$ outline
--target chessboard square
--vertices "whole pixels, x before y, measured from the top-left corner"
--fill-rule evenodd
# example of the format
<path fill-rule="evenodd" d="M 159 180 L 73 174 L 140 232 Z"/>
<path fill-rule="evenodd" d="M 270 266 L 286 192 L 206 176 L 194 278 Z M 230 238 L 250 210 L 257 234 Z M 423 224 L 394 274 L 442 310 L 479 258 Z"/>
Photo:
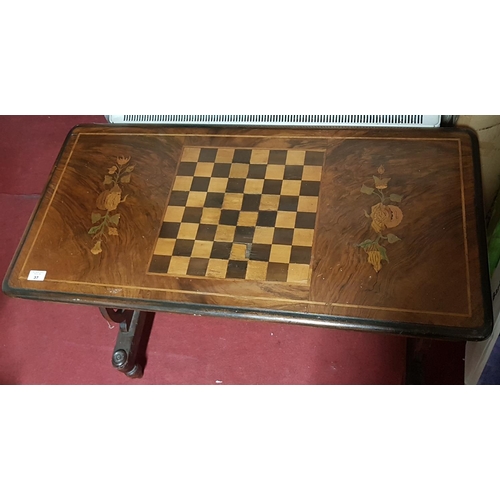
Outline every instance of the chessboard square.
<path fill-rule="evenodd" d="M 231 163 L 233 159 L 234 155 L 234 149 L 232 148 L 219 148 L 217 151 L 217 156 L 216 154 L 215 162 L 220 163 Z"/>
<path fill-rule="evenodd" d="M 246 183 L 245 181 L 244 193 L 249 194 L 261 194 L 263 191 L 264 180 L 262 179 L 253 179 L 247 178 Z"/>
<path fill-rule="evenodd" d="M 293 238 L 292 244 L 300 246 L 307 246 L 312 247 L 314 238 L 314 230 L 312 229 L 295 228 Z"/>
<path fill-rule="evenodd" d="M 298 202 L 297 211 L 302 212 L 307 212 L 316 213 L 318 205 L 318 197 L 314 196 L 299 196 Z"/>
<path fill-rule="evenodd" d="M 300 264 L 290 263 L 288 271 L 288 282 L 305 283 L 309 282 L 310 276 L 310 265 L 306 264 Z"/>
<path fill-rule="evenodd" d="M 302 178 L 303 170 L 303 166 L 295 165 L 287 165 L 286 167 L 285 165 L 284 179 L 289 180 L 301 180 Z"/>
<path fill-rule="evenodd" d="M 287 153 L 286 161 L 286 165 L 304 165 L 305 155 L 305 151 L 293 150 L 288 150 Z"/>
<path fill-rule="evenodd" d="M 193 257 L 202 258 L 206 258 L 206 259 L 210 258 L 213 246 L 213 241 L 195 241 L 193 247 L 191 255 Z"/>
<path fill-rule="evenodd" d="M 260 194 L 244 194 L 243 197 L 242 205 L 241 210 L 244 211 L 248 211 L 252 212 L 254 211 L 258 211 L 260 206 L 261 196 Z"/>
<path fill-rule="evenodd" d="M 201 162 L 214 162 L 217 154 L 217 148 L 202 148 L 199 157 L 198 161 Z"/>
<path fill-rule="evenodd" d="M 281 180 L 265 179 L 263 183 L 263 187 L 262 192 L 264 194 L 274 194 L 279 195 L 281 192 L 282 183 L 283 181 Z"/>
<path fill-rule="evenodd" d="M 300 194 L 301 182 L 300 180 L 283 180 L 283 182 L 281 192 L 282 195 L 298 196 Z M 193 180 L 193 184 L 194 186 L 194 182 Z"/>
<path fill-rule="evenodd" d="M 239 216 L 240 214 L 239 210 L 228 210 L 222 209 L 221 214 L 219 222 L 220 225 L 235 226 L 237 225 Z"/>
<path fill-rule="evenodd" d="M 184 210 L 183 219 L 182 217 L 182 222 L 199 224 L 201 220 L 203 209 L 204 208 L 198 207 L 186 207 Z"/>
<path fill-rule="evenodd" d="M 295 245 L 291 247 L 290 263 L 301 264 L 310 264 L 311 258 L 311 247 L 307 246 L 295 246 Z"/>
<path fill-rule="evenodd" d="M 299 197 L 297 196 L 281 196 L 279 205 L 278 210 L 283 211 L 296 212 L 297 210 L 298 205 L 299 201 Z"/>
<path fill-rule="evenodd" d="M 209 192 L 224 193 L 225 193 L 227 186 L 228 179 L 226 178 L 211 178 L 210 181 L 208 189 Z"/>
<path fill-rule="evenodd" d="M 197 162 L 199 159 L 201 149 L 200 148 L 190 147 L 184 147 L 182 155 L 182 159 L 181 157 L 182 162 Z"/>
<path fill-rule="evenodd" d="M 257 225 L 261 227 L 275 227 L 276 219 L 277 215 L 277 211 L 259 211 L 259 213 L 257 221 Z"/>
<path fill-rule="evenodd" d="M 218 242 L 233 242 L 234 240 L 234 236 L 236 228 L 236 226 L 226 225 L 219 225 L 216 232 L 215 237 L 215 241 Z"/>
<path fill-rule="evenodd" d="M 316 217 L 316 213 L 297 212 L 296 223 L 296 227 L 299 228 L 310 229 L 314 229 L 315 225 Z"/>
<path fill-rule="evenodd" d="M 273 240 L 273 244 L 284 245 L 291 245 L 294 237 L 294 229 L 286 228 L 276 228 L 274 234 Z"/>
<path fill-rule="evenodd" d="M 251 149 L 236 149 L 234 152 L 234 157 L 233 155 L 232 163 L 244 163 L 249 164 L 251 159 L 252 151 Z"/>
<path fill-rule="evenodd" d="M 316 151 L 307 151 L 305 155 L 304 165 L 322 166 L 324 162 L 324 152 Z"/>
<path fill-rule="evenodd" d="M 288 277 L 288 269 L 289 265 L 285 263 L 278 263 L 270 262 L 267 269 L 266 280 L 269 281 L 275 281 L 286 282 Z"/>
<path fill-rule="evenodd" d="M 277 210 L 279 206 L 280 199 L 280 195 L 264 195 L 264 193 L 261 197 L 261 201 L 259 209 L 261 211 L 270 211 Z"/>
<path fill-rule="evenodd" d="M 215 163 L 214 166 L 212 173 L 212 177 L 221 178 L 228 178 L 231 167 L 231 163 Z"/>
<path fill-rule="evenodd" d="M 227 185 L 226 192 L 229 193 L 243 193 L 245 184 L 245 179 L 243 178 L 230 178 Z"/>
<path fill-rule="evenodd" d="M 169 274 L 185 276 L 190 262 L 190 257 L 180 256 L 172 256 L 170 262 L 168 272 Z"/>
<path fill-rule="evenodd" d="M 184 214 L 185 208 L 186 207 L 180 206 L 168 206 L 165 213 L 164 218 L 164 222 L 181 222 Z"/>
<path fill-rule="evenodd" d="M 172 191 L 170 197 L 168 204 L 170 206 L 182 206 L 182 207 L 186 206 L 187 201 L 190 193 L 187 191 Z"/>
<path fill-rule="evenodd" d="M 242 243 L 233 243 L 230 256 L 230 260 L 243 261 L 247 259 L 246 254 L 247 249 L 247 245 Z"/>
<path fill-rule="evenodd" d="M 271 164 L 269 165 L 268 165 L 266 170 L 265 177 L 267 179 L 273 179 L 282 180 L 284 177 L 285 166 L 283 165 L 277 165 Z"/>
<path fill-rule="evenodd" d="M 319 181 L 321 180 L 322 172 L 322 167 L 320 166 L 304 166 L 302 180 L 305 181 Z"/>
<path fill-rule="evenodd" d="M 214 164 L 213 162 L 199 162 L 196 167 L 194 175 L 200 177 L 211 177 L 213 172 Z"/>
<path fill-rule="evenodd" d="M 230 258 L 232 243 L 228 242 L 214 241 L 211 253 L 210 258 L 215 259 L 224 259 L 226 260 Z"/>
<path fill-rule="evenodd" d="M 175 239 L 177 238 L 180 226 L 180 223 L 172 222 L 163 222 L 162 226 L 160 231 L 159 238 L 166 238 Z"/>
<path fill-rule="evenodd" d="M 286 212 L 278 211 L 277 215 L 276 224 L 275 223 L 276 228 L 295 228 L 296 214 L 295 212 Z"/>
<path fill-rule="evenodd" d="M 194 223 L 181 223 L 178 233 L 177 237 L 178 239 L 191 240 L 195 240 L 199 225 L 200 224 Z"/>
<path fill-rule="evenodd" d="M 222 208 L 229 210 L 240 210 L 242 205 L 243 198 L 243 194 L 237 193 L 226 193 L 223 201 Z"/>
<path fill-rule="evenodd" d="M 192 191 L 196 191 L 207 192 L 210 181 L 210 178 L 204 177 L 194 177 L 192 181 L 191 190 Z"/>
<path fill-rule="evenodd" d="M 194 240 L 189 240 L 177 239 L 174 246 L 173 255 L 175 256 L 190 257 L 191 255 L 194 244 Z"/>
<path fill-rule="evenodd" d="M 319 196 L 320 188 L 320 182 L 318 181 L 303 181 L 301 187 L 300 191 L 300 195 L 305 196 L 314 196 L 318 197 Z"/>
<path fill-rule="evenodd" d="M 196 235 L 196 240 L 210 241 L 214 241 L 216 232 L 217 230 L 217 225 L 204 224 L 200 224 Z"/>
<path fill-rule="evenodd" d="M 155 246 L 154 255 L 171 256 L 173 255 L 173 251 L 175 244 L 176 240 L 174 239 L 159 238 Z"/>
<path fill-rule="evenodd" d="M 229 260 L 227 268 L 226 278 L 233 279 L 245 279 L 246 275 L 247 266 L 248 262 L 241 260 Z"/>
<path fill-rule="evenodd" d="M 191 185 L 193 181 L 193 177 L 184 176 L 180 176 L 178 175 L 175 179 L 173 187 L 174 192 L 175 191 L 190 191 L 191 189 Z"/>
<path fill-rule="evenodd" d="M 238 163 L 234 163 L 231 165 L 230 174 L 230 178 L 233 178 L 244 179 L 247 177 L 249 169 L 249 165 L 248 164 Z"/>
<path fill-rule="evenodd" d="M 153 255 L 149 269 L 149 273 L 159 273 L 163 274 L 168 272 L 168 269 L 170 264 L 171 256 L 159 255 Z"/>
<path fill-rule="evenodd" d="M 239 215 L 237 223 L 238 226 L 242 226 L 255 227 L 257 223 L 258 213 L 258 211 L 252 212 L 245 212 L 241 211 Z"/>
<path fill-rule="evenodd" d="M 212 259 L 212 257 L 209 261 L 206 272 L 206 277 L 219 278 L 225 278 L 227 271 L 228 261 L 226 260 Z"/>
<path fill-rule="evenodd" d="M 208 193 L 202 191 L 198 192 L 194 191 L 196 192 L 190 192 L 187 199 L 186 204 L 186 206 L 193 207 L 204 207 L 207 194 Z"/>
<path fill-rule="evenodd" d="M 220 209 L 222 207 L 224 199 L 224 193 L 218 193 L 208 192 L 205 200 L 204 207 Z"/>
<path fill-rule="evenodd" d="M 203 208 L 202 210 L 202 214 L 200 222 L 204 224 L 218 224 L 220 219 L 221 213 L 221 209 L 217 208 Z"/>
<path fill-rule="evenodd" d="M 247 178 L 252 179 L 264 179 L 265 177 L 267 166 L 266 164 L 256 164 L 254 165 L 250 164 L 249 166 L 249 170 Z"/>
<path fill-rule="evenodd" d="M 178 176 L 193 176 L 196 168 L 196 162 L 181 162 L 177 173 Z"/>
<path fill-rule="evenodd" d="M 267 261 L 249 261 L 247 265 L 246 279 L 248 280 L 261 281 L 265 281 L 267 273 L 268 263 Z"/>
<path fill-rule="evenodd" d="M 253 243 L 264 244 L 272 244 L 274 233 L 275 227 L 256 227 L 253 240 Z"/>
<path fill-rule="evenodd" d="M 292 246 L 287 245 L 272 244 L 269 260 L 269 262 L 288 263 L 290 262 L 290 257 Z"/>
<path fill-rule="evenodd" d="M 287 150 L 271 150 L 269 153 L 269 157 L 268 162 L 269 164 L 280 165 L 284 165 L 286 164 L 287 154 Z"/>
<path fill-rule="evenodd" d="M 241 243 L 252 243 L 254 234 L 255 232 L 255 227 L 237 226 L 236 229 L 234 238 L 234 242 Z"/>
<path fill-rule="evenodd" d="M 205 276 L 207 270 L 209 259 L 207 258 L 191 258 L 189 264 L 186 274 L 192 276 Z"/>
<path fill-rule="evenodd" d="M 269 260 L 271 249 L 271 244 L 265 244 L 253 243 L 251 246 L 249 257 L 250 260 L 257 261 L 268 262 Z"/>
<path fill-rule="evenodd" d="M 254 149 L 251 154 L 250 163 L 255 165 L 256 164 L 265 164 L 269 163 L 269 150 L 263 149 Z"/>

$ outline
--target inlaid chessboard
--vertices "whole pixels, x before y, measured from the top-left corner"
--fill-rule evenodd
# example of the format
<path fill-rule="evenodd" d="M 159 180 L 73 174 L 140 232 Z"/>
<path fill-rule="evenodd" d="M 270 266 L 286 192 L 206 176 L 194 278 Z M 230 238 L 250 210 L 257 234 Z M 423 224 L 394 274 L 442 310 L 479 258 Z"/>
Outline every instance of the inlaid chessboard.
<path fill-rule="evenodd" d="M 324 156 L 324 151 L 184 147 L 149 268 L 149 273 L 188 277 L 201 277 L 296 283 L 309 283 L 311 273 L 310 268 Z"/>

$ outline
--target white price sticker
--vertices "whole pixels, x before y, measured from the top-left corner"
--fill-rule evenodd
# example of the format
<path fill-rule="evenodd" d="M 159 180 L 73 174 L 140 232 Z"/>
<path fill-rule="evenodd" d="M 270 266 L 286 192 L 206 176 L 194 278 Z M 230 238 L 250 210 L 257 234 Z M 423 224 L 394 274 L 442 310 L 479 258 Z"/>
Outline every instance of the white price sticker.
<path fill-rule="evenodd" d="M 44 281 L 46 275 L 46 271 L 31 270 L 29 273 L 27 280 L 30 281 Z"/>

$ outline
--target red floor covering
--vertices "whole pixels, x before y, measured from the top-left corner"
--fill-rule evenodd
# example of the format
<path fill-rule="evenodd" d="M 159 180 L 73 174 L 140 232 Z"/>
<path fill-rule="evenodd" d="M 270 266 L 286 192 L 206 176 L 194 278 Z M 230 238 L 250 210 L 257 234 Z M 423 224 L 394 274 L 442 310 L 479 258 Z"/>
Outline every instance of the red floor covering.
<path fill-rule="evenodd" d="M 143 379 L 131 380 L 112 369 L 110 360 L 116 336 L 116 327 L 111 329 L 95 307 L 41 302 L 11 298 L 0 293 L 0 384 L 401 384 L 405 381 L 406 339 L 398 337 L 279 324 L 161 313 L 156 315 L 147 350 L 147 364 Z M 104 116 L 2 117 L 0 121 L 0 203 L 1 219 L 0 274 L 3 278 L 66 135 L 73 126 L 80 123 L 105 122 Z"/>

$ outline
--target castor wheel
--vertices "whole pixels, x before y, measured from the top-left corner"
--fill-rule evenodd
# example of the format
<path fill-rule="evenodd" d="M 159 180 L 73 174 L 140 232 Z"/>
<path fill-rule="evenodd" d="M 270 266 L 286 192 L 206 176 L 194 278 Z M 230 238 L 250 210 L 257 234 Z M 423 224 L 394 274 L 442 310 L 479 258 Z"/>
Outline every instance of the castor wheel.
<path fill-rule="evenodd" d="M 126 373 L 126 376 L 130 378 L 142 378 L 143 374 L 143 368 L 141 365 L 137 364 L 133 367 L 133 369 Z"/>

